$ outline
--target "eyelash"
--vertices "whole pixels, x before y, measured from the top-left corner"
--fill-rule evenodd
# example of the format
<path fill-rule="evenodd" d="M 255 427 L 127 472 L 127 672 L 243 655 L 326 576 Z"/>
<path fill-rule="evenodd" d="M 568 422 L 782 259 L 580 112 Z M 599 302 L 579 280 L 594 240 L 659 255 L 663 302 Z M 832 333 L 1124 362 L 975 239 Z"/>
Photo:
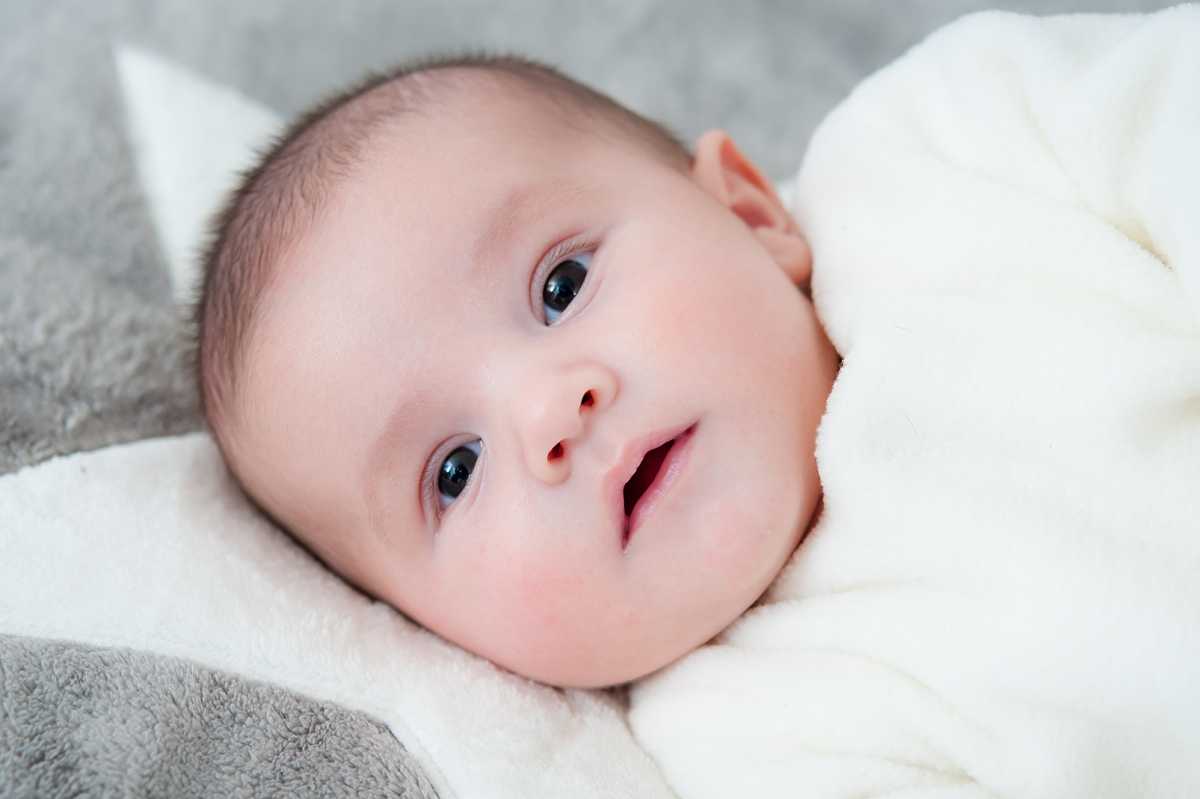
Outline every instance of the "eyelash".
<path fill-rule="evenodd" d="M 537 305 L 541 304 L 541 291 L 533 289 L 542 286 L 555 267 L 572 256 L 585 252 L 594 252 L 599 244 L 593 238 L 583 235 L 578 235 L 561 241 L 549 250 L 539 261 L 531 276 L 529 292 L 530 299 Z M 438 500 L 436 482 L 442 461 L 456 449 L 472 439 L 465 439 L 436 449 L 428 460 L 421 479 L 421 491 L 423 500 L 432 510 L 434 518 L 440 520 L 444 512 Z M 477 462 L 482 462 L 486 448 L 480 438 L 480 451 Z M 473 482 L 478 478 L 473 471 L 468 482 Z M 547 326 L 553 326 L 561 323 L 561 315 L 559 321 Z M 544 314 L 540 314 L 542 323 L 545 323 Z"/>

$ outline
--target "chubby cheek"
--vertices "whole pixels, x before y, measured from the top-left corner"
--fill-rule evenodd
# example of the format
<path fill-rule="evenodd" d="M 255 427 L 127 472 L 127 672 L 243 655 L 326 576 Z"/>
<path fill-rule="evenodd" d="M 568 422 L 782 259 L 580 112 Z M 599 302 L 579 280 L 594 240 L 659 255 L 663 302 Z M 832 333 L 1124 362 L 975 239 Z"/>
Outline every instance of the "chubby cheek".
<path fill-rule="evenodd" d="M 510 595 L 508 601 L 513 613 L 523 620 L 530 635 L 546 630 L 562 630 L 575 622 L 576 599 L 586 592 L 587 588 L 576 569 L 572 568 L 563 558 L 543 555 L 526 558 L 508 573 Z"/>
<path fill-rule="evenodd" d="M 477 641 L 477 651 L 511 670 L 539 679 L 571 669 L 576 660 L 588 657 L 588 637 L 580 632 L 594 628 L 593 612 L 607 604 L 597 595 L 597 582 L 579 570 L 566 553 L 559 550 L 537 553 L 522 550 L 509 553 L 501 559 L 475 563 L 473 580 L 481 589 L 474 610 L 487 609 L 476 615 L 472 635 Z"/>
<path fill-rule="evenodd" d="M 799 293 L 756 245 L 752 247 L 739 239 L 714 238 L 705 249 L 706 240 L 672 242 L 676 249 L 664 258 L 671 266 L 658 270 L 648 270 L 640 287 L 636 327 L 647 352 L 660 354 L 655 367 L 677 371 L 684 386 L 690 377 L 699 387 L 721 386 L 721 395 L 708 399 L 729 400 L 741 407 L 749 399 L 761 404 L 765 391 L 776 389 L 778 381 L 787 381 L 793 371 L 781 366 L 793 362 L 804 334 Z"/>
<path fill-rule="evenodd" d="M 699 568 L 709 575 L 713 585 L 720 585 L 725 590 L 731 590 L 758 572 L 764 559 L 770 556 L 772 538 L 778 535 L 779 516 L 777 509 L 761 505 L 761 498 L 751 499 L 731 496 L 727 491 L 724 502 L 709 516 L 703 538 L 705 546 L 701 547 Z"/>
<path fill-rule="evenodd" d="M 702 620 L 696 630 L 700 633 L 712 634 L 735 618 L 766 589 L 793 550 L 798 539 L 807 492 L 803 480 L 783 469 L 771 477 L 759 476 L 741 480 L 724 480 L 721 490 L 702 491 L 701 495 L 713 498 L 696 506 L 689 516 L 687 535 L 680 538 L 682 550 L 660 563 L 661 572 L 654 581 L 655 590 L 667 592 L 662 598 L 666 606 L 676 606 L 681 613 Z M 672 585 L 680 595 L 673 601 L 669 594 Z M 754 470 L 749 468 L 744 474 L 754 475 Z"/>

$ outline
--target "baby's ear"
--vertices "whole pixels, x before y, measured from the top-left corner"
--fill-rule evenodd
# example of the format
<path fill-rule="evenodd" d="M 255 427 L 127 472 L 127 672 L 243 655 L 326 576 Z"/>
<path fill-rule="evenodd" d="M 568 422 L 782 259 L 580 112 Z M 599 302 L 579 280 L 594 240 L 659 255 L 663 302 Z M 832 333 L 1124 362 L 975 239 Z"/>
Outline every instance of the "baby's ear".
<path fill-rule="evenodd" d="M 772 185 L 740 151 L 726 132 L 719 130 L 709 130 L 696 141 L 691 177 L 705 190 L 734 213 L 747 225 L 793 282 L 806 287 L 811 275 L 811 252 L 797 225 L 777 195 Z"/>

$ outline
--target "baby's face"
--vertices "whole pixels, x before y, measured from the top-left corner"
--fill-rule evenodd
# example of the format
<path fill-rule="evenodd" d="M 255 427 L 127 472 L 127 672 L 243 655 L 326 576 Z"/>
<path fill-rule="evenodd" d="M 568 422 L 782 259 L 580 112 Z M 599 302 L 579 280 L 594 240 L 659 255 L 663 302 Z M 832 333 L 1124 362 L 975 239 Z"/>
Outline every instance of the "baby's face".
<path fill-rule="evenodd" d="M 235 454 L 244 478 L 268 508 L 297 527 L 329 565 L 447 639 L 518 673 L 553 684 L 586 687 L 616 684 L 647 674 L 710 639 L 759 598 L 806 531 L 821 494 L 814 455 L 816 429 L 837 369 L 837 357 L 795 281 L 807 278 L 807 250 L 798 234 L 775 231 L 768 247 L 755 228 L 770 226 L 743 187 L 730 194 L 718 184 L 736 185 L 733 148 L 701 147 L 692 175 L 673 169 L 580 116 L 562 118 L 528 103 L 483 101 L 408 120 L 372 147 L 365 167 L 339 188 L 329 208 L 288 256 L 262 310 L 249 358 Z M 647 490 L 641 475 L 631 481 L 632 530 L 625 506 L 626 485 L 647 450 L 679 434 Z"/>

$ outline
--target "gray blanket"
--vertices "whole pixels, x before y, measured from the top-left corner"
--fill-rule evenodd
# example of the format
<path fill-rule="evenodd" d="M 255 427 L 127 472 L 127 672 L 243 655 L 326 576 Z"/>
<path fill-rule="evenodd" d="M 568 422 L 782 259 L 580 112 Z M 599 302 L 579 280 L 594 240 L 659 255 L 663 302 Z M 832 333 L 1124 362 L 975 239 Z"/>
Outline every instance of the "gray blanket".
<path fill-rule="evenodd" d="M 708 126 L 722 126 L 774 178 L 793 174 L 812 128 L 855 83 L 947 20 L 990 5 L 1037 13 L 1071 10 L 1076 2 L 931 0 L 882 17 L 875 2 L 744 2 L 725 6 L 671 1 L 446 3 L 429 0 L 268 0 L 195 3 L 188 0 L 6 0 L 0 4 L 0 304 L 0 475 L 58 455 L 200 428 L 180 323 L 128 144 L 111 50 L 114 43 L 131 43 L 173 59 L 289 115 L 362 73 L 417 54 L 471 46 L 516 51 L 549 60 L 693 138 Z M 427 782 L 402 746 L 375 721 L 265 685 L 154 655 L 0 636 L 0 796 L 153 795 L 344 795 L 433 796 Z M 1151 10 L 1171 4 L 1144 0 L 1091 0 L 1087 10 Z"/>
<path fill-rule="evenodd" d="M 68 797 L 83 795 L 123 795 L 173 797 L 333 796 L 433 797 L 433 789 L 383 725 L 334 705 L 312 701 L 283 690 L 195 666 L 185 661 L 117 649 L 101 649 L 69 643 L 0 636 L 0 794 L 7 796 Z"/>

